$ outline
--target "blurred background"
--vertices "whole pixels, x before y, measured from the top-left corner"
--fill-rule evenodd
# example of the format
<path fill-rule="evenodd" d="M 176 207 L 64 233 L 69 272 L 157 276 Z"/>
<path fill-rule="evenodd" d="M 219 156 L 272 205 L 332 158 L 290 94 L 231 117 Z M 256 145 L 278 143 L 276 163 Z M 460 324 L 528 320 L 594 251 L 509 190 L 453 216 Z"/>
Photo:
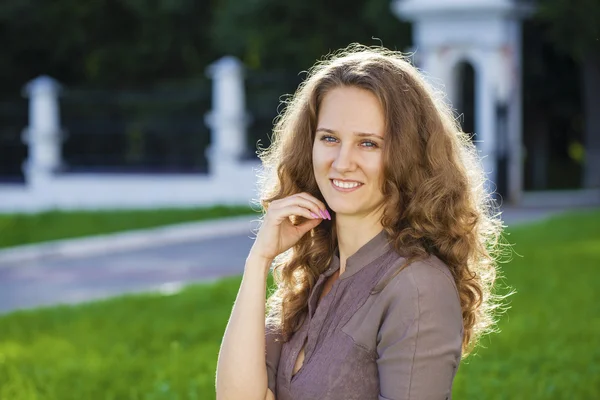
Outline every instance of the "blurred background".
<path fill-rule="evenodd" d="M 316 60 L 353 42 L 404 51 L 433 85 L 446 93 L 465 132 L 472 133 L 508 228 L 505 242 L 513 244 L 514 254 L 503 262 L 500 294 L 514 290 L 509 309 L 499 320 L 499 333 L 485 338 L 483 348 L 460 367 L 454 390 L 455 398 L 530 399 L 600 398 L 600 286 L 600 0 L 370 0 L 332 1 L 218 0 L 103 0 L 84 2 L 69 0 L 2 0 L 0 10 L 0 399 L 214 399 L 214 373 L 218 350 L 256 224 L 257 147 L 268 147 L 273 121 L 285 96 L 294 92 Z"/>

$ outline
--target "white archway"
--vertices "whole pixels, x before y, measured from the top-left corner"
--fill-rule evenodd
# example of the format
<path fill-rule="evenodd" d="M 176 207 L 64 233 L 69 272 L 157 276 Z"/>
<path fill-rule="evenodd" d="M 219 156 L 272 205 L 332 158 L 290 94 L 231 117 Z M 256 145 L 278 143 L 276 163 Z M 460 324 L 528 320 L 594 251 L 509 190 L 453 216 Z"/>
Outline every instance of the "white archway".
<path fill-rule="evenodd" d="M 519 203 L 523 188 L 521 71 L 521 20 L 534 10 L 530 5 L 508 0 L 393 0 L 392 9 L 399 18 L 413 22 L 413 49 L 417 66 L 429 76 L 434 84 L 439 80 L 453 105 L 457 108 L 461 93 L 456 67 L 462 62 L 468 62 L 474 69 L 474 129 L 476 136 L 476 144 L 483 157 L 483 165 L 493 186 L 489 190 L 495 190 L 499 180 L 504 180 L 505 199 L 512 203 Z"/>

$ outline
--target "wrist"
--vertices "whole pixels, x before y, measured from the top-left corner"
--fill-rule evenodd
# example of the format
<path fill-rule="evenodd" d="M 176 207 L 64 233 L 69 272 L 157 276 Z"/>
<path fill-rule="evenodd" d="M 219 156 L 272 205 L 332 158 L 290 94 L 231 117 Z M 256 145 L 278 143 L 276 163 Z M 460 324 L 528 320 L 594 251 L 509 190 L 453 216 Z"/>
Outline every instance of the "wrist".
<path fill-rule="evenodd" d="M 256 251 L 257 250 L 253 247 L 250 251 L 247 257 L 246 262 L 252 262 L 262 264 L 267 264 L 270 266 L 274 259 L 270 257 L 265 256 Z"/>
<path fill-rule="evenodd" d="M 268 258 L 260 255 L 254 254 L 251 252 L 248 256 L 246 260 L 245 266 L 245 270 L 259 271 L 264 273 L 265 277 L 268 275 L 273 259 Z"/>

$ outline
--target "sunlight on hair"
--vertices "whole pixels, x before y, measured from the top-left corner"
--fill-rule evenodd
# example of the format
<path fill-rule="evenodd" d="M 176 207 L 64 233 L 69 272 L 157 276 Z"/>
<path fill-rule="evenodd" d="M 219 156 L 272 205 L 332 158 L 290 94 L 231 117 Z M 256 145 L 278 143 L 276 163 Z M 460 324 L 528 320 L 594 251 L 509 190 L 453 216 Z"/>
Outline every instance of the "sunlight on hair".
<path fill-rule="evenodd" d="M 506 309 L 505 300 L 511 293 L 505 287 L 503 295 L 498 293 L 500 278 L 498 263 L 511 256 L 511 246 L 502 235 L 503 227 L 498 205 L 487 191 L 489 184 L 478 153 L 471 137 L 462 130 L 440 82 L 426 75 L 411 64 L 411 55 L 382 48 L 352 44 L 346 48 L 327 55 L 306 72 L 307 76 L 294 95 L 282 99 L 282 109 L 275 121 L 271 146 L 258 152 L 263 164 L 259 174 L 260 204 L 265 212 L 272 201 L 300 192 L 306 192 L 323 201 L 312 170 L 312 149 L 320 103 L 326 93 L 337 87 L 352 86 L 370 91 L 378 98 L 385 115 L 387 140 L 384 150 L 385 181 L 382 191 L 387 200 L 382 224 L 392 239 L 395 250 L 410 262 L 436 256 L 446 264 L 453 275 L 460 297 L 464 325 L 463 357 L 467 356 L 475 347 L 482 335 L 495 331 L 497 317 Z M 335 224 L 322 223 L 274 263 L 277 289 L 268 299 L 268 324 L 278 327 L 286 339 L 294 332 L 307 308 L 308 296 L 318 277 L 329 266 L 336 241 Z"/>

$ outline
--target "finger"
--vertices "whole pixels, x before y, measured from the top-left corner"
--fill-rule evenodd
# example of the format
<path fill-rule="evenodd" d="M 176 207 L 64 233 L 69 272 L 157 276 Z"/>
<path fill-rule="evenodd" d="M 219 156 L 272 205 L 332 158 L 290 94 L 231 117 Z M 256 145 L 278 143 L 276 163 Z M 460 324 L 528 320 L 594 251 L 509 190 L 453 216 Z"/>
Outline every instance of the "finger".
<path fill-rule="evenodd" d="M 279 205 L 284 205 L 289 204 L 289 201 L 295 199 L 303 199 L 308 201 L 312 203 L 321 210 L 326 211 L 327 209 L 326 205 L 321 201 L 317 198 L 308 193 L 304 192 L 301 192 L 273 201 L 270 206 L 275 207 Z"/>
<path fill-rule="evenodd" d="M 318 205 L 313 202 L 302 197 L 297 195 L 296 195 L 283 199 L 279 207 L 299 206 L 303 207 L 309 210 L 317 216 L 317 217 L 325 219 L 327 214 L 322 212 Z"/>
<path fill-rule="evenodd" d="M 300 193 L 296 194 L 296 196 L 303 198 L 314 203 L 318 208 L 326 213 L 328 213 L 327 206 L 321 201 L 317 198 L 310 194 L 305 192 Z"/>
<path fill-rule="evenodd" d="M 297 216 L 301 216 L 306 218 L 310 220 L 317 219 L 321 220 L 321 217 L 315 218 L 311 213 L 312 211 L 305 207 L 298 205 L 290 205 L 274 210 L 273 216 L 280 222 L 288 218 L 293 215 Z"/>
<path fill-rule="evenodd" d="M 326 219 L 330 219 L 330 215 L 325 204 L 315 197 L 305 192 L 301 192 L 303 193 L 298 193 L 290 197 L 298 198 L 309 202 L 313 204 L 317 209 L 316 214 Z"/>

